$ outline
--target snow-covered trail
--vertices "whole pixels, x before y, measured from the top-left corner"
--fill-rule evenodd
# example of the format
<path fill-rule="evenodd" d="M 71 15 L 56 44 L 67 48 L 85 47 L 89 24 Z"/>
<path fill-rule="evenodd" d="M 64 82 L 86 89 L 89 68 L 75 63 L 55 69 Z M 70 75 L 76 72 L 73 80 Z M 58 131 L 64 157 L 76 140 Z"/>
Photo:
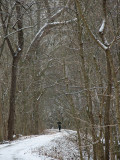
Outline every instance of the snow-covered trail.
<path fill-rule="evenodd" d="M 64 131 L 60 132 L 56 131 L 57 132 L 49 135 L 41 135 L 36 137 L 34 136 L 30 138 L 14 141 L 9 144 L 6 144 L 0 145 L 0 160 L 48 160 L 49 158 L 46 159 L 44 156 L 41 156 L 37 154 L 32 154 L 33 151 L 37 149 L 35 148 L 39 148 L 43 146 L 43 147 L 52 141 L 52 140 L 57 139 L 60 137 L 61 137 L 67 133 Z"/>

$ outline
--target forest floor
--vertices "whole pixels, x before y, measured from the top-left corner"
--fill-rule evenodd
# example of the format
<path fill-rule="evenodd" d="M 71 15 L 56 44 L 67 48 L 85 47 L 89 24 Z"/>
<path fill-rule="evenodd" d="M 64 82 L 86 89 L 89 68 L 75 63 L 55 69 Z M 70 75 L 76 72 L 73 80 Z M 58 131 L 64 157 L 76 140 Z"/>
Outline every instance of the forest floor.
<path fill-rule="evenodd" d="M 46 130 L 44 134 L 45 135 L 31 136 L 21 137 L 17 140 L 15 140 L 6 144 L 0 144 L 0 160 L 80 160 L 79 155 L 79 150 L 76 142 L 77 140 L 76 132 L 71 130 L 63 130 L 60 132 L 57 131 L 59 130 L 52 129 L 50 130 Z"/>

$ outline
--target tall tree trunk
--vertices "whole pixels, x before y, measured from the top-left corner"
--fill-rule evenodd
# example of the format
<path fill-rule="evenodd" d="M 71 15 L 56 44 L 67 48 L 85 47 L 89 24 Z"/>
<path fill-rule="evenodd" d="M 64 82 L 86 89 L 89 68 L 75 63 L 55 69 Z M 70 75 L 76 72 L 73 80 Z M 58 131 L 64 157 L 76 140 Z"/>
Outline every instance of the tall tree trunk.
<path fill-rule="evenodd" d="M 0 141 L 4 140 L 3 139 L 3 123 L 2 118 L 3 120 L 2 115 L 2 111 L 1 98 L 0 100 Z M 1 88 L 1 87 L 0 86 L 0 88 Z"/>
<path fill-rule="evenodd" d="M 2 93 L 1 80 L 0 81 L 0 141 L 4 140 L 3 139 L 3 121 L 2 108 L 2 100 L 1 96 L 2 98 Z M 0 74 L 1 76 L 2 74 L 2 70 L 0 68 Z M 0 80 L 1 79 L 3 78 L 0 76 Z M 0 67 L 1 67 L 1 66 L 0 65 Z"/>
<path fill-rule="evenodd" d="M 33 121 L 34 127 L 34 129 L 33 134 L 37 134 L 35 135 L 39 134 L 39 115 L 40 117 L 39 112 L 39 101 L 37 99 L 40 91 L 36 91 L 36 88 L 40 87 L 38 83 L 37 82 L 35 86 L 34 84 L 35 89 L 34 94 L 33 98 L 34 96 L 33 102 L 33 106 L 34 104 L 33 109 L 33 116 L 34 120 L 33 118 L 34 123 Z M 39 31 L 40 27 L 40 12 L 41 14 L 40 9 L 41 2 L 37 0 L 36 0 L 37 12 L 37 32 Z M 33 72 L 34 76 L 34 80 L 35 82 L 39 81 L 39 77 L 37 76 L 37 72 L 39 72 L 39 67 L 38 69 L 34 63 L 33 66 L 34 64 L 33 68 L 34 68 L 33 70 L 34 74 Z M 36 51 L 36 55 L 39 55 L 40 53 L 39 47 Z"/>
<path fill-rule="evenodd" d="M 93 146 L 94 160 L 97 160 L 97 150 L 96 145 L 97 147 L 96 142 L 96 134 L 94 126 L 94 120 L 92 108 L 92 101 L 91 94 L 89 88 L 89 80 L 87 72 L 85 66 L 84 52 L 83 47 L 82 36 L 83 32 L 83 28 L 82 24 L 80 20 L 79 11 L 77 4 L 77 1 L 76 3 L 77 15 L 76 13 L 78 24 L 78 38 L 80 49 L 79 55 L 80 55 L 82 66 L 83 76 L 84 80 L 84 84 L 86 92 L 85 94 L 86 96 L 87 103 L 88 109 L 88 113 L 87 111 L 92 127 L 91 131 L 92 131 Z"/>
<path fill-rule="evenodd" d="M 12 65 L 11 82 L 10 99 L 9 113 L 8 126 L 8 138 L 9 140 L 13 140 L 14 127 L 15 119 L 15 103 L 16 95 L 15 97 L 16 88 L 17 72 L 17 66 L 23 50 L 24 42 L 23 29 L 22 31 L 23 26 L 22 17 L 23 19 L 22 14 L 22 6 L 23 4 L 19 3 L 21 2 L 16 1 L 16 7 L 17 23 L 16 22 L 18 30 L 17 35 L 18 40 L 17 43 L 17 48 L 15 52 L 14 51 L 13 46 L 12 48 L 12 44 L 9 39 L 8 37 L 7 40 L 7 41 L 9 48 L 10 49 L 13 60 Z"/>
<path fill-rule="evenodd" d="M 111 68 L 110 63 L 108 57 L 106 57 L 107 59 L 107 79 L 108 83 L 107 92 L 106 104 L 105 109 L 105 117 L 104 115 L 105 119 L 104 121 L 105 125 L 105 160 L 109 160 L 110 156 L 110 152 L 109 154 L 110 148 L 110 126 L 109 128 L 110 122 L 110 118 L 109 120 L 110 116 L 109 118 L 110 108 L 111 93 L 111 86 L 112 88 L 111 79 Z"/>
<path fill-rule="evenodd" d="M 110 52 L 108 48 L 107 50 L 105 50 L 106 57 L 107 67 L 106 65 L 107 69 L 107 95 L 106 100 L 105 113 L 104 117 L 105 131 L 105 160 L 109 160 L 110 156 L 110 127 L 109 129 L 110 125 L 109 127 L 110 123 L 110 119 L 109 115 L 110 111 L 111 95 L 112 85 L 111 79 L 112 81 L 112 74 L 111 76 L 112 72 L 111 74 L 112 69 L 111 62 L 109 56 L 109 54 Z M 100 30 L 99 31 L 100 36 L 104 45 L 106 45 L 106 41 L 105 34 L 106 30 L 107 16 L 107 1 L 105 0 L 103 0 L 102 4 L 103 10 L 103 15 L 104 27 Z M 102 24 L 103 26 L 103 21 Z"/>
<path fill-rule="evenodd" d="M 11 82 L 10 98 L 10 105 L 9 112 L 8 127 L 8 138 L 9 140 L 13 140 L 14 129 L 14 125 L 15 119 L 14 121 L 15 115 L 15 99 L 16 85 L 17 70 L 17 65 L 18 61 L 17 63 L 16 58 L 13 58 L 12 67 Z"/>

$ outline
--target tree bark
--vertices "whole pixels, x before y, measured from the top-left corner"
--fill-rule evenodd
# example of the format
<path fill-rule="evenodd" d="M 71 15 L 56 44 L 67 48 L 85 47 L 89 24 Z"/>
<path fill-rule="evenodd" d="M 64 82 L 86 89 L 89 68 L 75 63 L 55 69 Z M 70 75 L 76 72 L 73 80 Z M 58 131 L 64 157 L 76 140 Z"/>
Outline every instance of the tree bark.
<path fill-rule="evenodd" d="M 105 109 L 105 117 L 104 115 L 105 119 L 104 121 L 105 125 L 105 160 L 109 160 L 110 156 L 110 152 L 109 154 L 110 150 L 110 126 L 109 128 L 110 123 L 110 119 L 109 115 L 110 111 L 110 107 L 111 93 L 112 86 L 111 81 L 111 70 L 110 63 L 108 57 L 106 57 L 107 59 L 107 79 L 108 83 L 107 92 L 106 104 Z"/>
<path fill-rule="evenodd" d="M 8 138 L 9 140 L 13 140 L 14 129 L 14 125 L 15 119 L 14 120 L 15 116 L 15 97 L 16 85 L 17 71 L 17 63 L 16 58 L 13 58 L 12 67 L 11 83 L 10 98 L 10 105 L 9 112 L 8 127 Z"/>

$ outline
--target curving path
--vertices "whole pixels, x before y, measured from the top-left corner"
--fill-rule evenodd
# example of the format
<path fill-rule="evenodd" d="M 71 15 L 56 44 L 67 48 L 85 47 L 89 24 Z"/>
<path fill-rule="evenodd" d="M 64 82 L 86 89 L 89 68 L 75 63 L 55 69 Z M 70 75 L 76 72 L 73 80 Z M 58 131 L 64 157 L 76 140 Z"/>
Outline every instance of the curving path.
<path fill-rule="evenodd" d="M 43 147 L 47 144 L 53 140 L 58 138 L 59 137 L 63 136 L 66 132 L 65 131 L 59 132 L 57 130 L 55 131 L 56 130 L 51 130 L 51 134 L 47 135 L 33 136 L 26 139 L 23 139 L 11 142 L 8 144 L 4 144 L 0 145 L 0 160 L 52 160 L 48 158 L 47 159 L 44 157 L 37 154 L 33 154 L 34 150 L 36 150 L 36 148 L 42 147 L 43 145 Z"/>

